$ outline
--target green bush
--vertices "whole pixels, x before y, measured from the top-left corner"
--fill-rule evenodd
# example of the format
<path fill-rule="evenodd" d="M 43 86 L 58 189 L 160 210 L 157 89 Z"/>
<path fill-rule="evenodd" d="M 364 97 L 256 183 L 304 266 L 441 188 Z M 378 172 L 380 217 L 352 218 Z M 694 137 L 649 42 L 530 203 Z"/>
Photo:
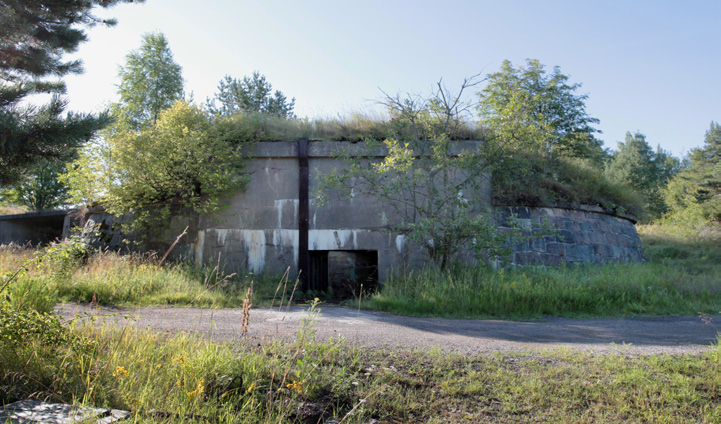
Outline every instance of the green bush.
<path fill-rule="evenodd" d="M 87 242 L 77 235 L 64 240 L 53 242 L 48 246 L 38 252 L 38 261 L 41 268 L 47 273 L 57 279 L 62 279 L 67 278 L 89 257 L 89 248 Z"/>

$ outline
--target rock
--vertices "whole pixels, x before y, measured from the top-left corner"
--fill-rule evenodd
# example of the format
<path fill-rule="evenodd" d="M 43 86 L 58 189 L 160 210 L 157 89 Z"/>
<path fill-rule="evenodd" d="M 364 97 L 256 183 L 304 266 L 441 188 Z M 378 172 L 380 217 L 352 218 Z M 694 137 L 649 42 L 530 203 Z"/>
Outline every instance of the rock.
<path fill-rule="evenodd" d="M 78 423 L 83 422 L 101 424 L 107 424 L 126 419 L 130 415 L 129 411 L 85 407 L 56 403 L 51 403 L 35 400 L 31 400 L 27 399 L 6 405 L 0 412 L 0 423 L 6 423 L 19 424 L 42 423 L 55 424 Z"/>

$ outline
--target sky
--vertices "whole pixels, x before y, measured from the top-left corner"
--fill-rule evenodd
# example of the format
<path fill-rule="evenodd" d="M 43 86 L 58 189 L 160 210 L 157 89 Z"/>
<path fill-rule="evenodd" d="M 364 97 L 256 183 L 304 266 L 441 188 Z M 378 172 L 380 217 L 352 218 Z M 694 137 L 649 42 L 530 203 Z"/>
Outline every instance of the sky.
<path fill-rule="evenodd" d="M 429 94 L 440 79 L 451 91 L 459 89 L 465 77 L 496 72 L 506 58 L 517 66 L 536 58 L 551 71 L 555 65 L 575 83 L 583 84 L 577 93 L 589 95 L 586 101 L 587 114 L 600 120 L 598 138 L 614 150 L 628 131 L 644 133 L 652 147 L 659 145 L 679 157 L 701 144 L 711 121 L 721 121 L 721 21 L 721 2 L 713 0 L 664 1 L 509 0 L 505 1 L 343 0 L 149 0 L 140 4 L 124 4 L 95 12 L 100 17 L 116 17 L 119 25 L 108 28 L 99 26 L 88 30 L 89 39 L 72 57 L 84 61 L 84 74 L 66 77 L 71 111 L 96 112 L 117 99 L 118 70 L 129 51 L 139 48 L 143 34 L 158 31 L 166 35 L 176 62 L 182 66 L 186 89 L 199 104 L 215 94 L 218 83 L 226 74 L 238 79 L 259 70 L 275 88 L 296 99 L 295 113 L 301 117 L 337 117 L 359 112 L 374 114 L 383 110 L 378 102 L 384 94 Z M 468 92 L 467 101 L 476 101 L 481 84 Z"/>

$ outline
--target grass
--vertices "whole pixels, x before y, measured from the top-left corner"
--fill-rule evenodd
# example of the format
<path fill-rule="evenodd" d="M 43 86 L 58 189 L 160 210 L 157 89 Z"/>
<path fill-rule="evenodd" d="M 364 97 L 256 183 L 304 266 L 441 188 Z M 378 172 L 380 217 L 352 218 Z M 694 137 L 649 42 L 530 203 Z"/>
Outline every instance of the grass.
<path fill-rule="evenodd" d="M 596 316 L 721 314 L 721 238 L 718 233 L 706 232 L 703 236 L 674 233 L 662 226 L 639 227 L 649 259 L 647 263 L 575 266 L 555 268 L 533 267 L 496 270 L 485 267 L 458 267 L 445 274 L 430 268 L 399 275 L 386 282 L 379 293 L 362 298 L 361 307 L 407 315 L 471 318 L 498 318 L 525 319 L 549 316 L 586 317 Z M 253 285 L 252 304 L 259 305 L 287 302 L 290 296 L 301 297 L 293 280 L 276 276 L 225 276 L 221 266 L 202 269 L 182 264 L 166 264 L 159 266 L 154 256 L 122 255 L 105 252 L 75 256 L 73 243 L 49 248 L 49 259 L 33 260 L 39 254 L 29 250 L 7 249 L 0 251 L 0 274 L 16 269 L 23 263 L 28 263 L 26 272 L 19 276 L 16 289 L 35 293 L 34 297 L 46 304 L 46 310 L 58 300 L 124 306 L 167 305 L 205 307 L 241 307 L 248 288 Z"/>
<path fill-rule="evenodd" d="M 423 351 L 369 350 L 346 344 L 342 339 L 320 344 L 314 338 L 315 311 L 312 307 L 294 340 L 282 343 L 270 335 L 263 340 L 242 337 L 232 342 L 217 343 L 193 334 L 167 334 L 127 327 L 120 329 L 87 318 L 66 326 L 50 311 L 58 298 L 113 304 L 184 304 L 216 306 L 239 306 L 242 290 L 250 281 L 246 278 L 224 278 L 220 270 L 203 270 L 176 264 L 159 265 L 154 258 L 100 253 L 86 256 L 73 241 L 46 249 L 40 261 L 34 251 L 6 248 L 0 252 L 0 371 L 0 405 L 28 397 L 52 401 L 130 410 L 134 422 L 232 422 L 237 423 L 320 422 L 369 423 L 372 419 L 387 423 L 496 422 L 505 423 L 548 422 L 606 423 L 625 422 L 685 422 L 718 423 L 721 416 L 721 344 L 697 355 L 626 355 L 621 345 L 618 355 L 598 355 L 570 350 L 532 351 L 469 357 L 445 353 L 440 348 Z M 718 304 L 718 279 L 721 248 L 715 239 L 670 235 L 662 228 L 642 227 L 651 263 L 609 266 L 495 271 L 484 268 L 459 270 L 444 280 L 427 270 L 387 286 L 372 302 L 392 297 L 389 287 L 399 291 L 397 298 L 434 306 L 430 313 L 451 315 L 449 307 L 483 316 L 525 317 L 548 313 L 579 314 L 699 312 Z M 256 296 L 264 300 L 276 297 L 277 280 L 257 283 Z M 478 291 L 489 292 L 479 300 L 497 309 L 478 309 L 474 304 Z M 279 290 L 288 292 L 294 281 L 283 281 Z"/>
<path fill-rule="evenodd" d="M 206 308 L 241 307 L 248 288 L 253 287 L 252 302 L 257 305 L 271 304 L 275 296 L 276 304 L 289 298 L 295 282 L 278 276 L 229 275 L 223 272 L 221 265 L 211 268 L 198 268 L 187 264 L 177 263 L 158 264 L 157 256 L 132 254 L 125 255 L 109 252 L 95 252 L 79 259 L 61 258 L 60 263 L 47 257 L 42 250 L 8 249 L 0 250 L 0 276 L 25 265 L 26 270 L 19 275 L 16 290 L 35 290 L 41 286 L 49 298 L 48 302 L 54 305 L 55 301 L 89 303 L 117 306 L 148 306 L 152 305 L 187 306 Z M 284 284 L 276 294 L 279 281 Z M 50 255 L 63 255 L 57 252 Z"/>
<path fill-rule="evenodd" d="M 653 356 L 597 355 L 562 350 L 470 357 L 447 354 L 438 349 L 427 352 L 371 351 L 344 344 L 341 340 L 329 343 L 315 343 L 311 325 L 291 343 L 282 344 L 272 340 L 242 340 L 232 343 L 216 343 L 188 334 L 169 335 L 129 328 L 121 329 L 77 322 L 69 331 L 80 340 L 75 348 L 62 345 L 51 349 L 46 336 L 26 337 L 22 344 L 0 343 L 0 404 L 31 396 L 53 401 L 130 410 L 135 422 L 325 422 L 333 418 L 346 423 L 366 423 L 373 419 L 388 423 L 492 422 L 511 423 L 540 422 L 718 422 L 721 412 L 721 349 L 717 346 L 707 353 L 685 356 L 657 355 Z"/>
<path fill-rule="evenodd" d="M 604 175 L 602 166 L 581 158 L 559 157 L 547 160 L 535 152 L 515 152 L 508 160 L 509 164 L 495 172 L 492 182 L 494 203 L 500 205 L 521 205 L 538 206 L 561 205 L 597 205 L 607 209 L 634 215 L 639 218 L 644 218 L 646 214 L 644 200 L 639 194 L 627 187 L 613 183 Z"/>
<path fill-rule="evenodd" d="M 496 270 L 485 267 L 470 268 L 460 267 L 445 274 L 433 269 L 428 269 L 402 274 L 386 282 L 380 292 L 362 302 L 363 307 L 405 315 L 436 316 L 467 318 L 539 318 L 545 315 L 576 317 L 642 315 L 676 315 L 721 314 L 721 235 L 709 231 L 703 238 L 696 235 L 675 235 L 667 227 L 655 225 L 638 228 L 649 258 L 647 263 L 574 266 L 554 268 L 548 267 L 532 267 Z"/>
<path fill-rule="evenodd" d="M 447 275 L 431 268 L 409 273 L 386 282 L 380 293 L 368 298 L 362 305 L 368 308 L 404 315 L 439 316 L 462 318 L 539 318 L 543 316 L 587 317 L 594 316 L 651 315 L 694 315 L 698 313 L 720 314 L 721 294 L 718 285 L 718 270 L 689 277 L 686 271 L 669 265 L 630 264 L 624 265 L 614 264 L 602 267 L 596 266 L 510 270 L 497 271 L 485 268 L 462 269 Z"/>
<path fill-rule="evenodd" d="M 19 206 L 7 204 L 0 204 L 0 216 L 3 215 L 10 215 L 21 214 L 29 212 L 28 208 L 23 206 Z"/>
<path fill-rule="evenodd" d="M 375 116 L 363 113 L 353 113 L 345 117 L 308 119 L 287 119 L 261 114 L 241 114 L 235 115 L 230 118 L 237 127 L 240 134 L 244 134 L 245 139 L 256 141 L 296 140 L 300 137 L 305 137 L 311 140 L 342 141 L 358 142 L 368 139 L 380 140 L 397 137 L 406 138 L 413 134 L 406 122 L 380 115 Z M 464 122 L 459 122 L 448 131 L 449 138 L 455 140 L 484 140 L 487 136 L 487 130 Z"/>

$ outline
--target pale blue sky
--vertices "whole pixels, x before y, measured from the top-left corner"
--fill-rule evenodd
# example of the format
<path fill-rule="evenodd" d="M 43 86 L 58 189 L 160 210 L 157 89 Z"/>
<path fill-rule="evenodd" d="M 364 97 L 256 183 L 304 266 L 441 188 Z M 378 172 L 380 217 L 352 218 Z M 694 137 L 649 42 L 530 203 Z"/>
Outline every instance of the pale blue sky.
<path fill-rule="evenodd" d="M 117 17 L 118 26 L 89 30 L 89 41 L 75 54 L 85 62 L 85 74 L 66 78 L 71 110 L 96 111 L 116 99 L 117 70 L 130 50 L 140 47 L 141 35 L 155 30 L 165 33 L 176 60 L 183 68 L 186 88 L 200 102 L 213 95 L 220 79 L 227 74 L 239 78 L 257 69 L 278 89 L 296 100 L 296 113 L 301 116 L 333 116 L 378 109 L 379 88 L 389 93 L 428 93 L 441 77 L 450 89 L 457 88 L 467 75 L 496 72 L 505 58 L 522 65 L 526 58 L 537 58 L 550 69 L 556 65 L 575 82 L 584 84 L 578 92 L 588 94 L 587 112 L 600 120 L 601 139 L 613 149 L 628 131 L 642 131 L 653 146 L 658 144 L 678 156 L 703 143 L 703 135 L 712 120 L 721 122 L 721 2 L 712 0 L 670 1 L 461 1 L 325 0 L 312 1 L 149 0 L 144 4 L 121 5 L 97 14 Z"/>

